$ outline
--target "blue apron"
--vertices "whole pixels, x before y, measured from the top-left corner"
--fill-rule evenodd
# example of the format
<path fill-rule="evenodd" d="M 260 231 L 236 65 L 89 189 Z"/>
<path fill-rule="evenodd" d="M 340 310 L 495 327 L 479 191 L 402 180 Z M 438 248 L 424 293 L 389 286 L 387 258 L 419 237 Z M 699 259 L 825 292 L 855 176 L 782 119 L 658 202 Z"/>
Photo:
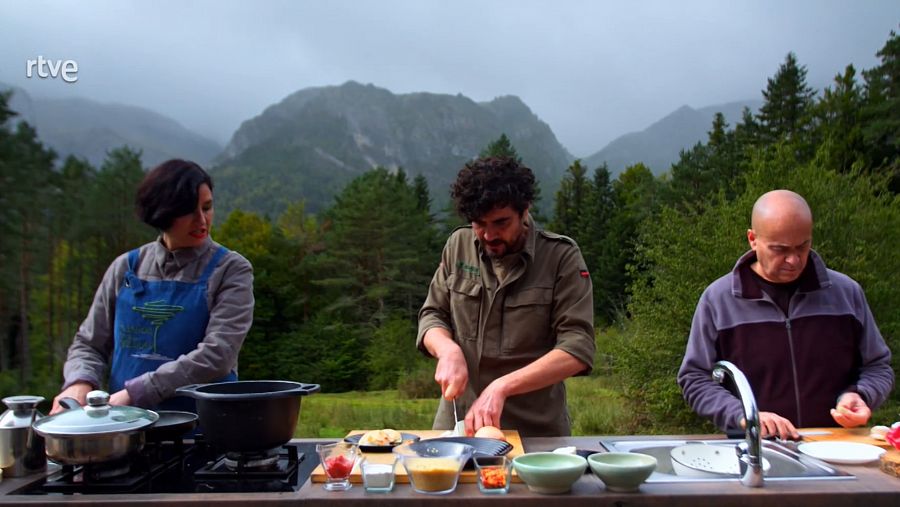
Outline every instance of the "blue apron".
<path fill-rule="evenodd" d="M 147 372 L 156 370 L 163 364 L 195 350 L 204 337 L 209 319 L 209 312 L 207 304 L 207 283 L 212 273 L 228 250 L 221 246 L 215 253 L 199 279 L 194 283 L 170 280 L 154 281 L 141 280 L 135 275 L 139 254 L 138 248 L 128 253 L 128 269 L 123 284 L 118 293 L 116 306 L 113 357 L 111 369 L 109 392 L 114 393 L 124 388 L 125 382 Z M 196 411 L 194 399 L 179 396 L 164 401 L 152 409 Z M 217 382 L 237 380 L 236 372 L 232 371 Z"/>

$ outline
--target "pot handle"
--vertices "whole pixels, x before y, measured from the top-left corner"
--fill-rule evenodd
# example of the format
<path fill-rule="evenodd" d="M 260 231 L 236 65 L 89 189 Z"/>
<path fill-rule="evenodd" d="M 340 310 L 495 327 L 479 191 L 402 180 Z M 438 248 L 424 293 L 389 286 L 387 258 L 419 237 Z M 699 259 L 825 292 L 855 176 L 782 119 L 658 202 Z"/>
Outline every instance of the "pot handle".
<path fill-rule="evenodd" d="M 83 407 L 73 398 L 66 397 L 59 400 L 59 405 L 66 410 L 79 409 Z"/>
<path fill-rule="evenodd" d="M 191 384 L 176 388 L 175 393 L 177 395 L 186 396 L 192 398 L 198 399 L 201 397 L 197 395 L 196 389 L 206 384 Z"/>
<path fill-rule="evenodd" d="M 298 394 L 303 395 L 307 395 L 319 392 L 321 388 L 319 384 L 301 384 L 297 389 Z"/>
<path fill-rule="evenodd" d="M 247 397 L 258 397 L 269 398 L 293 395 L 303 396 L 319 392 L 321 388 L 319 384 L 296 383 L 296 386 L 284 391 L 279 391 L 267 393 L 244 394 L 226 393 L 203 393 L 196 390 L 200 388 L 212 384 L 193 384 L 177 388 L 175 392 L 178 395 L 185 396 L 196 399 L 217 399 L 226 398 L 233 399 Z"/>

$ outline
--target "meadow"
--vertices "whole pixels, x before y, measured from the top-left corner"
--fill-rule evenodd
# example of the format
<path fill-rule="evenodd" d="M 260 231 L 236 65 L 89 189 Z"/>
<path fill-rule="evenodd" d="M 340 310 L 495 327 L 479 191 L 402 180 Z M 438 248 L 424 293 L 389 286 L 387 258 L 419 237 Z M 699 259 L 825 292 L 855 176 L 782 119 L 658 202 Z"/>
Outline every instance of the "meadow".
<path fill-rule="evenodd" d="M 382 428 L 391 428 L 407 430 L 430 429 L 439 399 L 404 399 L 397 390 L 378 391 L 357 391 L 341 393 L 319 393 L 303 398 L 299 420 L 295 436 L 309 438 L 329 438 L 346 436 L 351 430 Z M 614 381 L 610 376 L 573 377 L 567 381 L 569 411 L 573 421 L 573 435 L 599 435 L 626 434 L 633 425 L 629 418 L 630 410 L 620 391 L 614 388 Z"/>

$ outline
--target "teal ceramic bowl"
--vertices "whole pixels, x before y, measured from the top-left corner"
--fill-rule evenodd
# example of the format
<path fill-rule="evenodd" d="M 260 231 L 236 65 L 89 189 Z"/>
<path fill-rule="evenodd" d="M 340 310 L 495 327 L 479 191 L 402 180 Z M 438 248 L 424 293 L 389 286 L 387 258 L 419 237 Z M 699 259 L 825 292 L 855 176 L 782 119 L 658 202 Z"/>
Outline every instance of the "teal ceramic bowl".
<path fill-rule="evenodd" d="M 650 476 L 657 466 L 657 461 L 655 457 L 637 453 L 608 452 L 604 453 L 596 453 L 588 456 L 588 463 L 591 469 L 604 483 L 608 491 L 627 492 L 637 491 L 642 483 Z"/>
<path fill-rule="evenodd" d="M 518 475 L 531 491 L 544 494 L 558 494 L 568 492 L 572 486 L 584 473 L 587 467 L 587 462 L 582 456 L 567 454 L 557 454 L 549 452 L 535 452 L 517 456 L 513 461 L 513 466 Z"/>

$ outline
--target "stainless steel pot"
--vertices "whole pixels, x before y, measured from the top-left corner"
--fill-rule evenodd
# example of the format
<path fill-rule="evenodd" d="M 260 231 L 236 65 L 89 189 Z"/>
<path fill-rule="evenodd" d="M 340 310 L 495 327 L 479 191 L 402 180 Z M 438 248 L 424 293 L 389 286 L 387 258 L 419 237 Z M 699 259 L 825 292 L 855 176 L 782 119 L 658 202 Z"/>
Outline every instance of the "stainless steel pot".
<path fill-rule="evenodd" d="M 45 399 L 39 396 L 13 396 L 4 398 L 3 402 L 9 409 L 0 416 L 0 469 L 5 477 L 19 477 L 45 469 L 46 463 L 44 439 L 35 433 L 32 427 L 33 423 L 43 417 L 37 410 L 37 405 Z"/>
<path fill-rule="evenodd" d="M 75 400 L 65 399 L 60 402 L 67 410 L 42 419 L 33 424 L 35 432 L 44 437 L 47 457 L 59 463 L 69 465 L 86 464 L 110 461 L 125 457 L 142 449 L 145 442 L 144 429 L 159 419 L 158 413 L 152 411 L 128 406 L 109 406 L 109 394 L 103 391 L 91 391 L 87 396 L 88 405 L 82 408 Z"/>

